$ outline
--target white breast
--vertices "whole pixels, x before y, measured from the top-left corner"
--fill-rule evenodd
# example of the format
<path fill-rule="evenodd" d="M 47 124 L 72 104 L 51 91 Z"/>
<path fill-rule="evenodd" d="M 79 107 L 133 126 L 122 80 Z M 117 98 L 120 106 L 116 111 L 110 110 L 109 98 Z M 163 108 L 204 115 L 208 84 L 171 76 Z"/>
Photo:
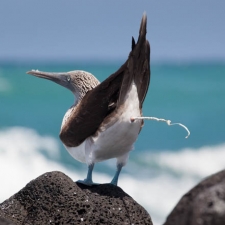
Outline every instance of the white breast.
<path fill-rule="evenodd" d="M 65 146 L 71 155 L 77 160 L 83 162 L 89 163 L 93 163 L 112 158 L 116 158 L 123 157 L 123 155 L 127 155 L 127 153 L 133 149 L 133 144 L 136 140 L 138 136 L 142 121 L 138 120 L 131 122 L 130 118 L 133 117 L 140 116 L 139 102 L 136 85 L 133 84 L 126 98 L 124 107 L 123 108 L 123 112 L 119 118 L 113 125 L 109 127 L 103 132 L 99 132 L 99 135 L 96 137 L 90 137 L 85 140 L 80 146 L 76 147 L 69 147 Z"/>

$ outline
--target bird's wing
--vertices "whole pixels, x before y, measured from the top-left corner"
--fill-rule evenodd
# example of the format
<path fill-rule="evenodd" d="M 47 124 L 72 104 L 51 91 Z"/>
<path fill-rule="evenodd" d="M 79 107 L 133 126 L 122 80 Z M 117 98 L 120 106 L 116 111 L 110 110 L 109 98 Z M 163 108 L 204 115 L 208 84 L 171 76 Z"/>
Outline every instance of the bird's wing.
<path fill-rule="evenodd" d="M 61 140 L 66 146 L 73 147 L 80 145 L 87 137 L 94 135 L 108 115 L 112 113 L 124 103 L 126 96 L 133 81 L 136 84 L 137 88 L 140 105 L 141 110 L 148 88 L 150 79 L 150 47 L 149 43 L 146 39 L 146 26 L 147 20 L 146 15 L 144 15 L 141 23 L 137 45 L 132 38 L 132 49 L 126 62 L 113 74 L 96 87 L 87 93 L 81 101 L 76 107 L 71 116 L 64 125 L 61 130 L 60 135 Z"/>

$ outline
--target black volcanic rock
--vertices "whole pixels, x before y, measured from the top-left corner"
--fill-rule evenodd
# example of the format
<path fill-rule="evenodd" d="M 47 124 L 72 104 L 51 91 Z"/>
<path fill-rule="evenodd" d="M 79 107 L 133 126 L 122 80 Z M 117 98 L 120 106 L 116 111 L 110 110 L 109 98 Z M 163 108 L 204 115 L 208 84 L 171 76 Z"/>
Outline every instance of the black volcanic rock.
<path fill-rule="evenodd" d="M 177 205 L 173 210 L 168 217 L 164 225 L 225 225 L 225 170 L 222 171 L 211 176 L 201 182 L 181 198 Z"/>
<path fill-rule="evenodd" d="M 16 224 L 9 220 L 5 218 L 1 218 L 0 216 L 0 225 L 16 225 Z"/>
<path fill-rule="evenodd" d="M 116 224 L 122 225 L 129 224 L 152 225 L 151 218 L 144 208 L 136 202 L 120 188 L 110 184 L 106 184 L 91 186 L 91 187 L 75 183 L 67 176 L 60 172 L 50 172 L 41 176 L 27 184 L 24 188 L 7 200 L 0 204 L 0 217 L 6 218 L 11 220 L 18 225 L 26 224 L 27 225 L 34 225 L 38 224 L 42 225 L 51 224 L 80 224 L 84 225 L 107 224 L 107 225 Z"/>

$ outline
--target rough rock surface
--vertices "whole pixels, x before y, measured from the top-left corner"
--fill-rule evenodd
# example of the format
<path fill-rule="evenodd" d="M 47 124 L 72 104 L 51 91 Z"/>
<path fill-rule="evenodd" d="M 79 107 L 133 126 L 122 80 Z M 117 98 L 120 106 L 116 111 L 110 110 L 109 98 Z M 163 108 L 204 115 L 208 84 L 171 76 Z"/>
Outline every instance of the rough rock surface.
<path fill-rule="evenodd" d="M 181 198 L 177 205 L 173 210 L 168 217 L 164 225 L 225 225 L 225 170 L 222 171 L 211 176 L 201 182 Z"/>
<path fill-rule="evenodd" d="M 27 184 L 24 188 L 4 202 L 0 204 L 0 216 L 11 220 L 18 225 L 23 224 L 30 224 L 34 225 L 39 224 L 43 225 L 52 224 L 80 224 L 84 225 L 117 224 L 123 225 L 128 224 L 152 225 L 151 218 L 144 208 L 136 202 L 120 188 L 109 184 L 98 185 L 90 187 L 80 184 L 74 183 L 71 179 L 61 172 L 50 172 L 41 176 Z"/>
<path fill-rule="evenodd" d="M 0 216 L 0 225 L 16 225 L 16 224 L 5 218 L 1 218 Z"/>

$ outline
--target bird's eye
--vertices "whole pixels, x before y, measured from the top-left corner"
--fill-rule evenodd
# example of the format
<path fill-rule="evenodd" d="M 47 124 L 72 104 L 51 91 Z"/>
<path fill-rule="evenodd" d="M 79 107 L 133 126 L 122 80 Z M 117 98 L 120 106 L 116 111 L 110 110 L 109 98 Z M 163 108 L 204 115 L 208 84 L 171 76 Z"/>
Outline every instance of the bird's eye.
<path fill-rule="evenodd" d="M 67 81 L 69 82 L 71 80 L 70 76 L 67 76 Z"/>

